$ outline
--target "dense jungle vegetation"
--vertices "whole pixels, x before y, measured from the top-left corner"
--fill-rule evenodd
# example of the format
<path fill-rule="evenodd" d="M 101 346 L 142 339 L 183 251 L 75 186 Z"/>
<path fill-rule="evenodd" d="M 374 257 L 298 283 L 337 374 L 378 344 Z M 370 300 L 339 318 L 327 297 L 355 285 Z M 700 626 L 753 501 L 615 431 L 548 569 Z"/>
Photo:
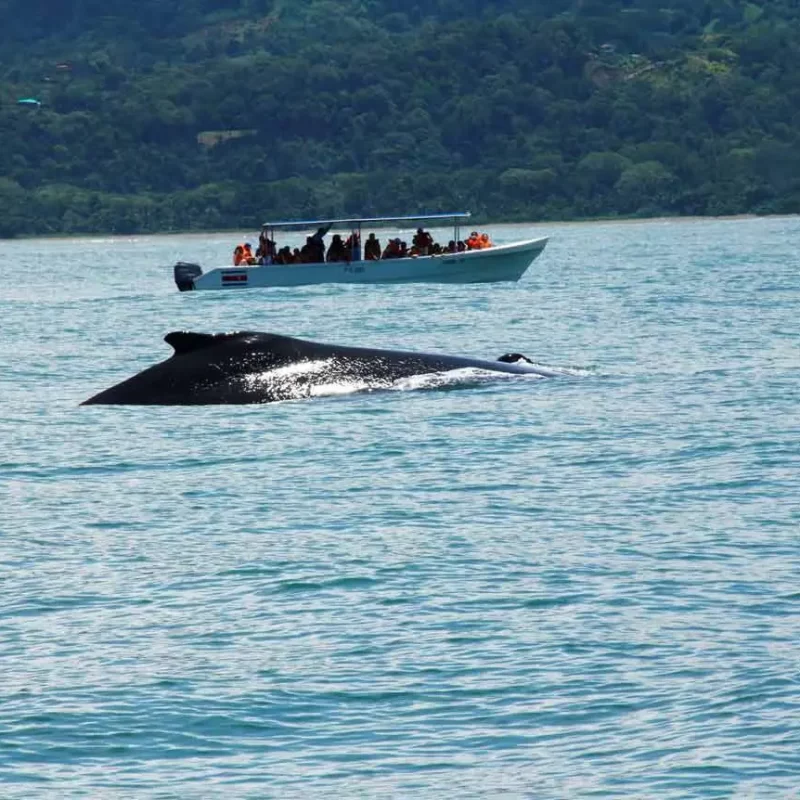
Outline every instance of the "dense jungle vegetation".
<path fill-rule="evenodd" d="M 0 0 L 0 237 L 34 233 L 131 232 L 254 226 L 269 217 L 364 215 L 465 209 L 495 220 L 568 219 L 619 215 L 771 213 L 800 212 L 800 11 L 796 0 L 297 0 L 71 0 L 49 4 Z"/>

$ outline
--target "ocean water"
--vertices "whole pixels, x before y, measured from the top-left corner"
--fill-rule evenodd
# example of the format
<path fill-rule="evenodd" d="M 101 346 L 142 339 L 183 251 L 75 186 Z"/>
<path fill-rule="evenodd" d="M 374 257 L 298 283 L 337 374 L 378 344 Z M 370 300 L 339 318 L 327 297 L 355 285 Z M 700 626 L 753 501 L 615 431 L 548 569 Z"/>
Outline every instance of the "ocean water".
<path fill-rule="evenodd" d="M 0 798 L 235 797 L 800 798 L 800 218 L 491 227 L 498 242 L 539 234 L 553 237 L 544 254 L 518 284 L 459 286 L 335 286 L 179 294 L 169 267 L 177 258 L 226 264 L 237 234 L 0 242 Z M 554 379 L 418 380 L 381 392 L 340 391 L 336 396 L 258 406 L 181 408 L 79 407 L 88 396 L 170 355 L 162 336 L 175 329 L 271 331 L 346 344 L 428 350 L 490 358 L 512 349 L 568 373 Z"/>

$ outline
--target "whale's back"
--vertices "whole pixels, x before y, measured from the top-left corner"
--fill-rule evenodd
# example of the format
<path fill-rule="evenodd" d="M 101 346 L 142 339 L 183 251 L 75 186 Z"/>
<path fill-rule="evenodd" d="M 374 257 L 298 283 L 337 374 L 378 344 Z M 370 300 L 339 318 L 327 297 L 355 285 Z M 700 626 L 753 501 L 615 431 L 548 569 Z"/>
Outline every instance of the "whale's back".
<path fill-rule="evenodd" d="M 242 332 L 212 334 L 175 330 L 164 337 L 174 352 L 169 358 L 90 398 L 83 404 L 180 405 L 261 403 L 309 396 L 317 387 L 335 384 L 357 386 L 363 388 L 387 388 L 395 381 L 417 375 L 467 368 L 510 373 L 528 373 L 537 371 L 523 360 L 488 361 L 438 354 L 330 345 L 271 333 L 246 331 Z"/>

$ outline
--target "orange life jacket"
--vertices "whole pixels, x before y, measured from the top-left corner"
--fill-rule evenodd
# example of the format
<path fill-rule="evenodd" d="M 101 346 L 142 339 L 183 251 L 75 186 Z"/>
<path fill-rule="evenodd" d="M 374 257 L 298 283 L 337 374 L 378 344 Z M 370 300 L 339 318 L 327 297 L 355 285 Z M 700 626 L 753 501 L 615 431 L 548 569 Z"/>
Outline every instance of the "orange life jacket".
<path fill-rule="evenodd" d="M 257 261 L 253 254 L 251 247 L 247 245 L 244 245 L 243 250 L 243 264 L 255 264 Z"/>

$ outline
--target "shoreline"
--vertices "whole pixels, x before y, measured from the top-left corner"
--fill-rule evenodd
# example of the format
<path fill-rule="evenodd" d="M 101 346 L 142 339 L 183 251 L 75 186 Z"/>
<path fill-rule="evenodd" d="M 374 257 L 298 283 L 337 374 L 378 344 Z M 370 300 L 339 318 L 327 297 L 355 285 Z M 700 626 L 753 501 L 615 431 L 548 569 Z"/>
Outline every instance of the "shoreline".
<path fill-rule="evenodd" d="M 686 223 L 697 223 L 719 221 L 737 221 L 777 219 L 792 219 L 800 216 L 800 214 L 764 214 L 745 213 L 740 214 L 717 216 L 668 216 L 646 217 L 606 217 L 576 220 L 518 221 L 477 222 L 473 223 L 475 227 L 490 229 L 501 227 L 562 226 L 587 226 L 617 224 L 634 225 L 677 222 Z M 255 229 L 244 235 L 242 228 L 233 229 L 198 231 L 170 231 L 147 233 L 121 234 L 107 232 L 23 235 L 12 238 L 0 239 L 0 244 L 41 240 L 48 241 L 71 241 L 92 239 L 133 241 L 154 238 L 178 237 L 183 238 L 238 237 L 245 235 L 259 235 Z M 398 229 L 390 227 L 375 227 L 376 231 Z M 448 226 L 430 226 L 432 230 Z"/>

